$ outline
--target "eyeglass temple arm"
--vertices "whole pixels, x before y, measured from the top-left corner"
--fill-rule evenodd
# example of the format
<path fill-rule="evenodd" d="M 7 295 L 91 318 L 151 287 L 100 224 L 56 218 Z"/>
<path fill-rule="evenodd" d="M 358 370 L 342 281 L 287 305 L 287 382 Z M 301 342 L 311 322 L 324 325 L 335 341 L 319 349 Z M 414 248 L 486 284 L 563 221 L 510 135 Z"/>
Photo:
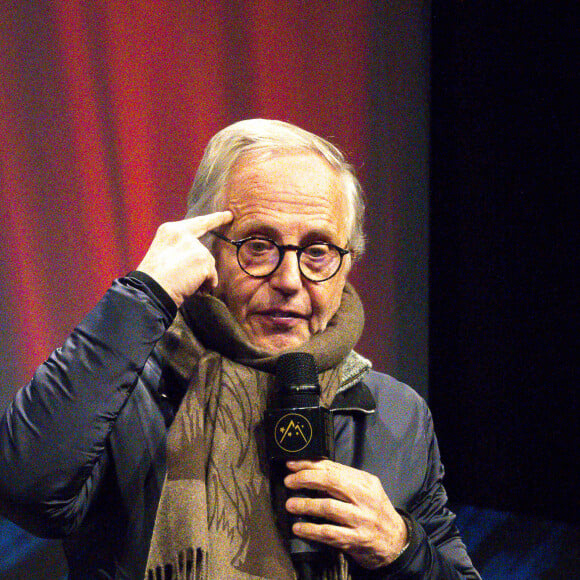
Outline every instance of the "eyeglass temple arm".
<path fill-rule="evenodd" d="M 211 230 L 207 233 L 209 233 L 224 241 L 231 243 L 233 241 L 231 240 L 222 234 L 216 231 L 212 230 Z"/>

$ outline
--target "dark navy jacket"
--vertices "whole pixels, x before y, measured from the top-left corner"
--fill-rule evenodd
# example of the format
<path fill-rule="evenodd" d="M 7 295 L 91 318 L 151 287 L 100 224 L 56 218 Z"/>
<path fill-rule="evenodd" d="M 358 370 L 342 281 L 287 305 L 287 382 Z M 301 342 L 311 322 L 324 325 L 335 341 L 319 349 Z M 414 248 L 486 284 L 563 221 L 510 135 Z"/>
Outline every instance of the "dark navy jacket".
<path fill-rule="evenodd" d="M 165 470 L 166 435 L 186 385 L 160 365 L 153 349 L 171 323 L 174 314 L 151 285 L 127 277 L 115 282 L 95 308 L 37 371 L 31 383 L 19 391 L 0 422 L 0 513 L 37 536 L 62 538 L 72 579 L 123 578 L 142 580 Z M 430 414 L 425 402 L 410 388 L 385 375 L 369 371 L 363 381 L 338 394 L 332 406 L 335 419 L 337 460 L 378 476 L 394 506 L 409 513 L 411 546 L 393 564 L 374 573 L 352 566 L 356 578 L 422 579 L 478 578 L 454 525 L 454 515 L 445 507 L 446 495 L 441 481 L 443 472 Z"/>

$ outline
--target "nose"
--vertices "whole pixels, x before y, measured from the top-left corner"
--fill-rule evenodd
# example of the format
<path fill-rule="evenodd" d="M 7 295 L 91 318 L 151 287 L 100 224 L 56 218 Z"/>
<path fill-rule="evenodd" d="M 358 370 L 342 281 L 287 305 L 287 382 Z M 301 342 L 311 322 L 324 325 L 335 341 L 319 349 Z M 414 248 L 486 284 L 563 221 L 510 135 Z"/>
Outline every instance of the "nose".
<path fill-rule="evenodd" d="M 270 276 L 270 285 L 285 295 L 289 295 L 298 292 L 301 288 L 303 283 L 301 274 L 298 263 L 298 258 L 295 251 L 286 251 L 281 263 L 275 271 Z"/>

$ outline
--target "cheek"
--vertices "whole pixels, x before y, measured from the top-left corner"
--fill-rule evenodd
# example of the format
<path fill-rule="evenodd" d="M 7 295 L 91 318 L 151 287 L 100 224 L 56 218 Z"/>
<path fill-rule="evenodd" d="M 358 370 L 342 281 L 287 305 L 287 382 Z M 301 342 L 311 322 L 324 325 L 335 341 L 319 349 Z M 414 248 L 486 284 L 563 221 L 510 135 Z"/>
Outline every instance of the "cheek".
<path fill-rule="evenodd" d="M 218 270 L 219 282 L 215 295 L 224 302 L 237 320 L 242 323 L 252 298 L 258 293 L 262 280 L 252 278 L 243 273 L 236 264 L 235 269 L 229 269 L 224 266 Z"/>
<path fill-rule="evenodd" d="M 311 297 L 313 309 L 313 313 L 315 314 L 316 320 L 321 326 L 320 330 L 323 330 L 340 306 L 345 281 L 342 277 L 332 281 L 330 287 L 315 287 L 311 292 Z"/>
<path fill-rule="evenodd" d="M 238 297 L 236 291 L 239 287 L 235 282 L 235 278 L 237 273 L 234 268 L 235 264 L 230 256 L 226 253 L 225 255 L 223 254 L 216 258 L 216 268 L 218 276 L 218 285 L 214 292 L 214 294 L 225 302 L 231 309 L 231 305 L 238 303 Z"/>

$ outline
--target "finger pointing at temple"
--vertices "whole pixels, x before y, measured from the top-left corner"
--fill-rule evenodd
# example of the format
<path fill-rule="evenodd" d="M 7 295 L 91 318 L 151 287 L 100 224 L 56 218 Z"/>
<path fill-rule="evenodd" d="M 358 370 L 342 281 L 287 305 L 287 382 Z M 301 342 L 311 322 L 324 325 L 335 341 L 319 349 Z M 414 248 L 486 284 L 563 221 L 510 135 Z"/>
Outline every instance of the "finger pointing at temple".
<path fill-rule="evenodd" d="M 158 229 L 150 246 L 138 269 L 155 279 L 164 289 L 179 307 L 185 299 L 192 295 L 202 286 L 216 287 L 218 280 L 214 258 L 209 251 L 198 239 L 213 229 L 232 222 L 233 214 L 229 211 L 222 211 L 210 214 L 162 224 Z"/>

